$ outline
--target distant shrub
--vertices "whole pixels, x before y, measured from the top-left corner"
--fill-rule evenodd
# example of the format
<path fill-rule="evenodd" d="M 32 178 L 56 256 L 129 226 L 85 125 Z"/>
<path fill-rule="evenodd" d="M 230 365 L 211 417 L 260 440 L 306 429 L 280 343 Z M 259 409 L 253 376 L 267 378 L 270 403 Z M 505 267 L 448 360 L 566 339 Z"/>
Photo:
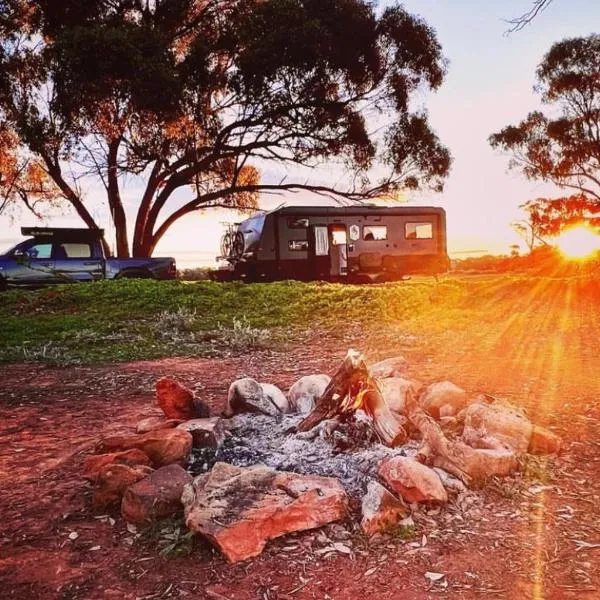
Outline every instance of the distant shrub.
<path fill-rule="evenodd" d="M 458 273 L 522 273 L 532 275 L 566 277 L 564 276 L 585 275 L 594 276 L 600 274 L 600 258 L 592 258 L 582 261 L 566 259 L 554 246 L 542 246 L 523 256 L 499 256 L 487 255 L 479 257 L 474 257 L 455 261 L 453 272 Z"/>
<path fill-rule="evenodd" d="M 264 348 L 270 340 L 271 336 L 269 329 L 253 327 L 245 316 L 240 318 L 234 317 L 232 323 L 232 327 L 226 327 L 220 324 L 217 333 L 217 340 L 235 352 Z"/>
<path fill-rule="evenodd" d="M 187 268 L 189 269 L 178 270 L 177 276 L 179 280 L 188 281 L 205 281 L 211 279 L 211 275 L 212 269 L 208 268 Z"/>
<path fill-rule="evenodd" d="M 175 334 L 183 334 L 191 332 L 194 328 L 197 318 L 197 314 L 195 309 L 191 309 L 187 307 L 180 307 L 173 311 L 169 310 L 165 310 L 159 313 L 153 328 L 160 334 L 169 337 Z"/>
<path fill-rule="evenodd" d="M 26 342 L 17 346 L 10 346 L 0 350 L 0 360 L 10 359 L 11 360 L 22 360 L 28 362 L 39 362 L 46 363 L 52 366 L 62 366 L 70 364 L 76 364 L 79 362 L 71 359 L 68 355 L 67 349 L 50 341 L 44 344 L 33 344 Z"/>

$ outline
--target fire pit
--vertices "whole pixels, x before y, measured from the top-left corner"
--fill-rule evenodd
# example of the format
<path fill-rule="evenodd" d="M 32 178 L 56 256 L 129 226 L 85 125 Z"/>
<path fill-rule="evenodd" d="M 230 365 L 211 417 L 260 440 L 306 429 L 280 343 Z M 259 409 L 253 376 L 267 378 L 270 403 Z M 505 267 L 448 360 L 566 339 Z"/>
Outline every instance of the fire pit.
<path fill-rule="evenodd" d="M 208 416 L 208 407 L 189 390 L 168 377 L 157 382 L 157 400 L 166 418 L 146 419 L 138 424 L 136 434 L 101 439 L 96 449 L 103 454 L 88 457 L 84 475 L 94 484 L 93 502 L 100 507 L 121 501 L 121 515 L 133 524 L 172 516 L 183 509 L 186 526 L 210 540 L 232 562 L 258 555 L 270 539 L 349 518 L 358 518 L 367 536 L 397 527 L 419 504 L 443 506 L 470 488 L 482 487 L 490 478 L 515 473 L 519 457 L 527 453 L 554 453 L 560 451 L 560 439 L 550 432 L 532 424 L 523 410 L 488 395 L 471 396 L 451 382 L 440 382 L 424 387 L 407 378 L 408 365 L 403 359 L 390 359 L 369 367 L 363 355 L 351 350 L 331 378 L 321 375 L 303 377 L 285 395 L 274 386 L 246 379 L 231 383 L 224 418 Z"/>

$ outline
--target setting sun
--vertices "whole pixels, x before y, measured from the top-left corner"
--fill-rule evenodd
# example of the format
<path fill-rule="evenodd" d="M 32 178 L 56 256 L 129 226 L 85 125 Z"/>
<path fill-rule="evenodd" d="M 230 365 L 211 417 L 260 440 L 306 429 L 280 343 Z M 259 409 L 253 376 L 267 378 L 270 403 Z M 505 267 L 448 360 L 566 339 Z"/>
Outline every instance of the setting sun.
<path fill-rule="evenodd" d="M 582 259 L 592 255 L 596 252 L 600 251 L 600 235 L 585 226 L 577 226 L 566 231 L 557 238 L 557 244 L 560 250 L 565 257 L 573 259 Z"/>

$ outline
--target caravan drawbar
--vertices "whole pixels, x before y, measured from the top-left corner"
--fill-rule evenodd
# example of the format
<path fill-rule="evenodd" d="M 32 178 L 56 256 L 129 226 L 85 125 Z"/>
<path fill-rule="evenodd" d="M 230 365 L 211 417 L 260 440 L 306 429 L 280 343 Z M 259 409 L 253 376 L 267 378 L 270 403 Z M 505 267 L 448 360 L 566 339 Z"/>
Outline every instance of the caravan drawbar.
<path fill-rule="evenodd" d="M 285 206 L 269 212 L 256 214 L 230 229 L 222 239 L 220 260 L 225 261 L 227 266 L 221 273 L 229 273 L 230 277 L 251 280 L 274 280 L 285 279 L 351 281 L 385 281 L 399 279 L 408 274 L 439 274 L 447 271 L 450 263 L 447 252 L 445 211 L 438 207 L 384 207 L 364 205 L 351 207 L 309 206 Z"/>

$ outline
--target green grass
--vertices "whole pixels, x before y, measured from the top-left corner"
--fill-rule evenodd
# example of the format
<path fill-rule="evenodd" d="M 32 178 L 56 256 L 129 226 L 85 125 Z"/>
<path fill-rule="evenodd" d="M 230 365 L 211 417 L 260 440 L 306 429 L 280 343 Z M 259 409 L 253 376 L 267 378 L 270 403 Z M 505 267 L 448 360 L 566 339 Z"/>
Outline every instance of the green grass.
<path fill-rule="evenodd" d="M 343 331 L 348 323 L 367 327 L 394 322 L 414 331 L 426 324 L 427 330 L 441 332 L 449 328 L 459 329 L 467 325 L 474 313 L 499 298 L 509 302 L 527 295 L 536 280 L 496 277 L 480 280 L 449 278 L 437 283 L 432 279 L 384 285 L 346 285 L 287 281 L 267 284 L 131 280 L 59 286 L 36 291 L 11 291 L 0 295 L 0 361 L 38 360 L 62 364 L 133 360 L 169 356 L 198 356 L 242 352 L 261 346 L 276 347 L 293 338 L 293 332 L 321 329 L 328 332 Z"/>

